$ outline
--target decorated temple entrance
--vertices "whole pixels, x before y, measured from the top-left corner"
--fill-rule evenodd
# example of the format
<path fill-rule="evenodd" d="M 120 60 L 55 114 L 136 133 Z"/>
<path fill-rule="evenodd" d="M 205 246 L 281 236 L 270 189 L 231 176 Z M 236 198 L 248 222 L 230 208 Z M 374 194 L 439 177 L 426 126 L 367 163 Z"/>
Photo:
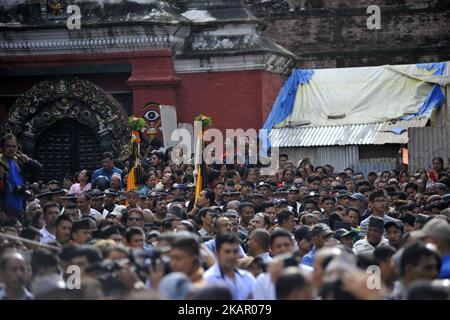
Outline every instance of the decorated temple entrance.
<path fill-rule="evenodd" d="M 56 122 L 44 130 L 37 139 L 34 149 L 34 159 L 38 160 L 43 166 L 40 178 L 44 180 L 56 179 L 61 181 L 66 176 L 72 176 L 77 172 L 83 169 L 92 171 L 100 166 L 100 141 L 94 132 L 88 127 L 73 119 L 65 119 Z"/>
<path fill-rule="evenodd" d="M 65 77 L 52 79 L 40 82 L 22 95 L 14 104 L 8 113 L 5 128 L 17 136 L 24 153 L 32 156 L 43 164 L 44 169 L 40 177 L 44 181 L 62 178 L 66 175 L 72 175 L 80 169 L 94 169 L 100 165 L 100 154 L 105 151 L 111 151 L 116 158 L 126 159 L 128 150 L 127 145 L 129 137 L 126 119 L 127 115 L 123 107 L 113 97 L 91 82 L 77 77 Z"/>

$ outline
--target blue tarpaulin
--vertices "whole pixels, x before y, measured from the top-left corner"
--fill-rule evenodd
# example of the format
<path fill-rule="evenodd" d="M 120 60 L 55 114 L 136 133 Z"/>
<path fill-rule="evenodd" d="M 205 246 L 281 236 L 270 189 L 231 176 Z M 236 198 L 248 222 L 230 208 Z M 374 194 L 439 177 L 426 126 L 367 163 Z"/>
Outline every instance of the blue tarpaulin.
<path fill-rule="evenodd" d="M 270 113 L 263 127 L 269 136 L 264 136 L 260 133 L 262 151 L 266 152 L 270 143 L 269 138 L 270 132 L 275 125 L 287 125 L 291 122 L 295 123 L 310 122 L 312 126 L 327 126 L 383 122 L 396 119 L 407 120 L 422 116 L 429 116 L 432 110 L 442 104 L 445 100 L 441 86 L 449 83 L 446 69 L 448 62 L 439 62 L 409 65 L 327 69 L 294 69 L 281 89 Z"/>
<path fill-rule="evenodd" d="M 420 108 L 419 112 L 415 114 L 406 116 L 401 119 L 404 120 L 409 120 L 418 116 L 425 115 L 432 111 L 435 108 L 441 105 L 445 100 L 445 98 L 442 92 L 441 85 L 435 84 L 423 104 Z M 434 75 L 443 75 L 447 64 L 446 62 L 440 62 L 438 63 L 433 63 L 417 64 L 417 68 L 428 70 L 428 71 L 435 70 Z"/>
<path fill-rule="evenodd" d="M 298 87 L 299 85 L 308 83 L 314 73 L 314 71 L 310 69 L 294 69 L 292 73 L 286 81 L 279 93 L 271 111 L 262 129 L 267 129 L 267 137 L 260 135 L 260 138 L 263 143 L 262 148 L 263 154 L 267 154 L 267 149 L 270 145 L 269 134 L 274 125 L 284 120 L 292 113 L 297 92 Z M 268 144 L 264 144 L 265 141 Z"/>

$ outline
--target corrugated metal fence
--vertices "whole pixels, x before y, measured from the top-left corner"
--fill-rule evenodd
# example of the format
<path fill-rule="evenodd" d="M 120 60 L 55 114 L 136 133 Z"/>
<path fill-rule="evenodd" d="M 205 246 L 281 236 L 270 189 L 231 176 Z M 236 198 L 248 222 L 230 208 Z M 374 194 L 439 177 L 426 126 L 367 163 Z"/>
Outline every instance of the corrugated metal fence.
<path fill-rule="evenodd" d="M 293 161 L 296 167 L 301 159 L 307 158 L 310 159 L 314 166 L 329 164 L 335 168 L 335 172 L 340 172 L 349 167 L 353 167 L 358 161 L 359 155 L 358 146 L 334 146 L 330 147 L 311 147 L 307 148 L 303 147 L 291 148 L 280 148 L 280 153 L 284 153 L 288 154 L 290 160 Z"/>
<path fill-rule="evenodd" d="M 301 159 L 308 158 L 312 161 L 313 164 L 317 163 L 316 158 L 317 151 L 315 150 L 318 149 L 314 147 L 308 148 L 304 148 L 300 147 L 292 148 L 288 147 L 290 148 L 281 148 L 279 149 L 279 153 L 286 153 L 291 161 L 293 161 L 294 165 L 297 167 Z"/>
<path fill-rule="evenodd" d="M 317 148 L 316 163 L 321 165 L 330 164 L 335 168 L 335 172 L 341 172 L 346 168 L 352 166 L 358 162 L 359 155 L 358 146 L 345 146 L 341 147 L 321 147 Z"/>
<path fill-rule="evenodd" d="M 424 168 L 429 169 L 432 159 L 437 156 L 444 158 L 444 166 L 448 166 L 448 159 L 450 156 L 450 127 L 446 126 L 443 127 L 408 128 L 408 132 L 409 139 L 408 146 L 408 151 L 409 171 L 414 172 L 419 168 L 423 167 Z"/>
<path fill-rule="evenodd" d="M 336 173 L 341 172 L 348 167 L 354 168 L 355 172 L 361 171 L 367 176 L 368 173 L 372 171 L 379 172 L 396 168 L 396 158 L 359 159 L 359 153 L 358 146 L 332 146 L 334 147 L 288 148 L 280 148 L 280 153 L 286 153 L 296 166 L 301 159 L 308 157 L 315 166 L 330 164 L 334 167 Z"/>
<path fill-rule="evenodd" d="M 397 160 L 394 158 L 375 158 L 373 159 L 361 159 L 354 167 L 355 173 L 358 172 L 362 172 L 367 177 L 368 173 L 373 171 L 378 173 L 384 171 L 389 171 L 393 169 L 396 169 L 397 165 Z"/>

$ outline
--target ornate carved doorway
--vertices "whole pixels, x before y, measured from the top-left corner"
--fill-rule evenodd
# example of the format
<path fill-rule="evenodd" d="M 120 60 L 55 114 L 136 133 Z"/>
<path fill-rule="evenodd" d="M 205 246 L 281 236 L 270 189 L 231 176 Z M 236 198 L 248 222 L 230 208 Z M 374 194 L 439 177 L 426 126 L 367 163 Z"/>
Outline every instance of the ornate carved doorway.
<path fill-rule="evenodd" d="M 44 166 L 41 178 L 45 181 L 62 178 L 66 174 L 72 174 L 81 169 L 92 169 L 100 164 L 99 155 L 105 151 L 112 151 L 117 158 L 126 158 L 128 150 L 127 143 L 129 135 L 127 125 L 127 114 L 123 107 L 110 95 L 94 84 L 86 80 L 75 77 L 66 77 L 51 79 L 38 83 L 20 97 L 8 112 L 5 128 L 15 134 L 22 146 L 24 152 L 37 158 Z"/>
<path fill-rule="evenodd" d="M 45 129 L 37 138 L 34 150 L 34 159 L 38 160 L 43 166 L 40 178 L 44 180 L 56 179 L 61 181 L 66 176 L 73 176 L 75 172 L 85 169 L 92 171 L 100 166 L 100 142 L 94 132 L 88 127 L 73 119 L 64 119 L 57 122 Z"/>

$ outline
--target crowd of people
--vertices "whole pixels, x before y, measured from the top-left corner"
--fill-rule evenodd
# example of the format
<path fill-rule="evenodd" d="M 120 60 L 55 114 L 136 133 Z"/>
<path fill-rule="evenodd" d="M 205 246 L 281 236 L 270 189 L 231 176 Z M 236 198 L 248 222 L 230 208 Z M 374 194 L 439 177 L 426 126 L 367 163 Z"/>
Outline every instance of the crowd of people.
<path fill-rule="evenodd" d="M 196 195 L 196 170 L 192 164 L 173 164 L 167 151 L 157 144 L 147 151 L 142 162 L 142 176 L 133 190 L 126 190 L 130 161 L 117 161 L 109 151 L 101 154 L 101 167 L 93 172 L 83 169 L 73 177 L 43 182 L 39 180 L 40 164 L 21 152 L 17 139 L 10 133 L 1 138 L 0 179 L 0 300 L 23 299 L 186 299 L 260 300 L 311 299 L 335 300 L 344 299 L 450 299 L 450 170 L 439 157 L 433 159 L 430 169 L 420 169 L 414 174 L 394 170 L 364 174 L 349 168 L 337 173 L 331 164 L 314 166 L 308 158 L 295 163 L 284 153 L 279 156 L 278 170 L 268 173 L 256 165 L 216 164 L 206 166 L 207 185 Z"/>

